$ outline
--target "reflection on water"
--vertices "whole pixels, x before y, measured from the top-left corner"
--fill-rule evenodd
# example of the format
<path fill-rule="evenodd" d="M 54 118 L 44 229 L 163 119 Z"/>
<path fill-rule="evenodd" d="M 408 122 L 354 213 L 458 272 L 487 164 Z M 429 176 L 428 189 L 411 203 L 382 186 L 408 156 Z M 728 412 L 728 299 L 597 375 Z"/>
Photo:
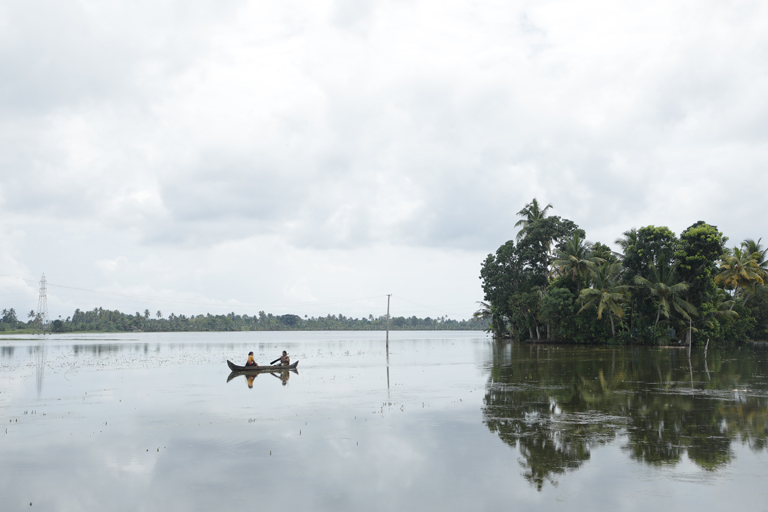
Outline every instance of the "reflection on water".
<path fill-rule="evenodd" d="M 73 345 L 72 349 L 75 355 L 82 354 L 87 354 L 97 356 L 112 354 L 116 354 L 125 351 L 142 352 L 147 355 L 149 348 L 149 343 L 133 344 L 115 344 L 117 343 L 105 344 L 100 343 L 98 344 L 87 344 Z"/>
<path fill-rule="evenodd" d="M 519 448 L 525 478 L 541 490 L 545 481 L 554 482 L 556 476 L 581 467 L 596 447 L 622 437 L 624 453 L 633 460 L 654 466 L 677 465 L 685 456 L 705 470 L 716 471 L 728 465 L 733 457 L 732 443 L 741 443 L 756 451 L 765 450 L 768 425 L 768 393 L 765 378 L 768 369 L 765 349 L 750 347 L 728 351 L 709 350 L 707 359 L 695 350 L 690 358 L 684 350 L 635 348 L 595 349 L 503 344 L 494 346 L 490 376 L 486 389 L 483 411 L 485 424 L 507 444 Z"/>
<path fill-rule="evenodd" d="M 257 500 L 264 507 L 284 506 L 289 495 L 293 508 L 339 512 L 409 510 L 563 510 L 586 512 L 600 508 L 639 511 L 659 509 L 680 512 L 727 509 L 763 510 L 768 494 L 763 482 L 768 466 L 766 443 L 766 350 L 710 351 L 706 362 L 695 349 L 689 360 L 684 351 L 498 345 L 475 332 L 392 332 L 388 350 L 383 333 L 177 333 L 49 337 L 40 351 L 39 339 L 0 341 L 0 510 L 21 510 L 33 502 L 34 510 L 217 510 L 227 503 Z M 303 363 L 300 371 L 232 375 L 226 363 L 253 350 L 258 360 L 269 360 L 285 349 Z M 44 376 L 44 386 L 36 390 L 36 376 Z"/>
<path fill-rule="evenodd" d="M 388 402 L 391 401 L 390 386 L 390 363 L 389 340 L 389 334 L 387 331 L 386 348 L 386 361 L 387 383 L 387 391 L 388 397 L 387 395 Z"/>
<path fill-rule="evenodd" d="M 45 364 L 46 348 L 43 340 L 36 348 L 36 374 L 37 394 L 39 398 L 41 394 L 43 388 L 44 374 Z"/>
<path fill-rule="evenodd" d="M 288 383 L 291 373 L 298 375 L 298 371 L 295 369 L 290 370 L 276 371 L 244 372 L 246 371 L 232 371 L 227 378 L 227 383 L 242 375 L 245 378 L 248 388 L 252 389 L 254 381 L 257 377 L 264 374 L 268 374 L 280 380 L 284 386 Z"/>

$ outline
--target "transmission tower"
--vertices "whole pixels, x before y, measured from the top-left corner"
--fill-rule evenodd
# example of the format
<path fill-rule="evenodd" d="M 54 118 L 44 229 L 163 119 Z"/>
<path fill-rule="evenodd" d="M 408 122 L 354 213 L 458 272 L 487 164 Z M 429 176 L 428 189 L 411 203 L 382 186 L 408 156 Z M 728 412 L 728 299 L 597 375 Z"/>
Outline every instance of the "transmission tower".
<path fill-rule="evenodd" d="M 38 305 L 35 326 L 35 334 L 46 334 L 49 330 L 48 312 L 47 303 L 47 296 L 46 279 L 45 274 L 43 274 L 40 281 L 40 287 Z"/>

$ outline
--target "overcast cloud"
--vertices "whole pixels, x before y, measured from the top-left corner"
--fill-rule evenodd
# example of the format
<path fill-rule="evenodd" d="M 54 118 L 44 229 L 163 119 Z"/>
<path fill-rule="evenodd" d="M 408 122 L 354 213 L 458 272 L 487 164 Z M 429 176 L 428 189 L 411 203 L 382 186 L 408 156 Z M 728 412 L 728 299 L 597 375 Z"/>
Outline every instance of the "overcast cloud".
<path fill-rule="evenodd" d="M 716 225 L 734 242 L 768 235 L 764 227 L 768 125 L 768 5 L 758 1 L 604 2 L 596 1 L 474 2 L 430 1 L 318 1 L 36 2 L 5 0 L 0 8 L 0 274 L 31 280 L 0 279 L 3 306 L 26 312 L 37 307 L 36 281 L 44 271 L 51 283 L 141 297 L 129 297 L 50 287 L 51 317 L 100 306 L 127 311 L 273 313 L 375 315 L 385 312 L 387 292 L 393 294 L 393 314 L 468 318 L 482 294 L 478 277 L 481 260 L 514 235 L 515 213 L 535 196 L 584 228 L 590 240 L 611 243 L 625 230 L 650 224 L 667 225 L 677 233 L 700 219 Z"/>

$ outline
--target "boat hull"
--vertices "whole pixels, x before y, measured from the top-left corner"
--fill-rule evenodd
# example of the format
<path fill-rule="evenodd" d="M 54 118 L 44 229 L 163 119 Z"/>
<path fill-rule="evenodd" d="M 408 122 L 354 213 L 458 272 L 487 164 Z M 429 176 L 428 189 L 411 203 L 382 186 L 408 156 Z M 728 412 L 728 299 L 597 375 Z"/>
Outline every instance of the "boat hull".
<path fill-rule="evenodd" d="M 235 364 L 228 360 L 227 359 L 227 364 L 232 371 L 239 372 L 269 372 L 291 370 L 296 370 L 299 360 L 295 362 L 290 365 L 285 366 L 281 365 L 273 366 L 275 365 L 265 366 L 240 366 Z"/>

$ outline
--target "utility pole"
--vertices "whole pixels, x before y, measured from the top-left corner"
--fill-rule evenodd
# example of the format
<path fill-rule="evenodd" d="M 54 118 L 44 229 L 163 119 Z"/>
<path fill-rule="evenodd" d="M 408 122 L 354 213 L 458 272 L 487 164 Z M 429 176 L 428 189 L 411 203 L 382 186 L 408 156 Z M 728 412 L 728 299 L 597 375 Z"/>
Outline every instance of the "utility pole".
<path fill-rule="evenodd" d="M 45 274 L 43 274 L 40 281 L 39 298 L 37 312 L 37 317 L 35 323 L 35 327 L 34 331 L 36 335 L 38 333 L 45 335 L 49 328 L 47 301 L 47 283 Z"/>

